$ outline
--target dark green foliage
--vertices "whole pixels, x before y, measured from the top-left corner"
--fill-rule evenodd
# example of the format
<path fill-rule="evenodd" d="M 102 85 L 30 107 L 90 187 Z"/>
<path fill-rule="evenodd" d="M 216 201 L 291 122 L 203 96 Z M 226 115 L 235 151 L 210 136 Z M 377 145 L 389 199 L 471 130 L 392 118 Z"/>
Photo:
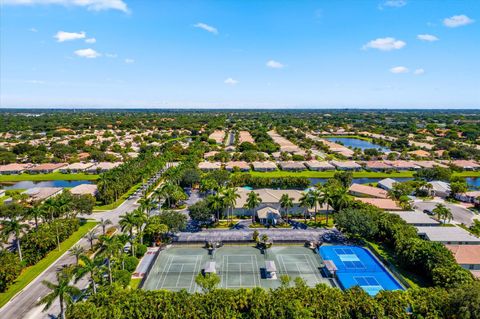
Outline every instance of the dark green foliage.
<path fill-rule="evenodd" d="M 5 291 L 9 286 L 9 285 L 13 283 L 20 273 L 22 269 L 22 265 L 17 254 L 10 252 L 6 250 L 0 250 L 0 292 Z"/>
<path fill-rule="evenodd" d="M 136 244 L 135 247 L 135 255 L 139 258 L 143 257 L 143 256 L 147 251 L 147 246 L 145 245 L 140 244 Z"/>
<path fill-rule="evenodd" d="M 139 260 L 137 257 L 133 256 L 127 256 L 126 258 L 125 256 L 124 262 L 123 260 L 125 270 L 129 271 L 130 273 L 134 272 L 139 262 Z M 138 251 L 138 245 L 137 247 L 137 253 Z"/>

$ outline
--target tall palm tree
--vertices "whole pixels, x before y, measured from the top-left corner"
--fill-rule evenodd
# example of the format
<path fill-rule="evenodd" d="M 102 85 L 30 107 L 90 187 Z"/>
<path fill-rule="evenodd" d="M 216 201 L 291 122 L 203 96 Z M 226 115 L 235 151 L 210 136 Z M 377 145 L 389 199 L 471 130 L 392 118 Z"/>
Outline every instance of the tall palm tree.
<path fill-rule="evenodd" d="M 314 218 L 316 224 L 317 220 L 318 205 L 321 201 L 321 199 L 322 195 L 320 191 L 316 189 L 314 189 L 309 191 L 309 195 L 311 203 L 314 208 Z"/>
<path fill-rule="evenodd" d="M 137 227 L 138 221 L 138 216 L 137 216 L 135 211 L 131 211 L 133 212 L 128 212 L 124 215 L 120 216 L 119 224 L 121 227 L 122 232 L 127 232 L 129 233 L 131 248 L 132 255 L 134 255 L 134 237 L 133 232 L 136 227 Z"/>
<path fill-rule="evenodd" d="M 1 228 L 0 230 L 3 238 L 6 242 L 10 235 L 14 235 L 15 240 L 16 244 L 16 249 L 19 256 L 20 261 L 24 260 L 23 259 L 21 248 L 21 236 L 25 230 L 30 227 L 26 224 L 22 223 L 22 220 L 13 215 L 8 218 L 0 221 Z"/>
<path fill-rule="evenodd" d="M 331 188 L 329 187 L 322 187 L 321 192 L 321 197 L 319 202 L 322 207 L 325 203 L 327 205 L 326 214 L 326 223 L 328 226 L 329 218 L 329 210 L 330 206 L 333 206 L 333 202 L 334 200 L 333 196 L 333 192 Z"/>
<path fill-rule="evenodd" d="M 75 245 L 69 250 L 69 254 L 72 256 L 75 256 L 76 260 L 76 265 L 80 264 L 79 263 L 79 257 L 85 253 L 85 249 L 79 245 L 77 245 L 79 244 Z"/>
<path fill-rule="evenodd" d="M 112 221 L 109 219 L 104 219 L 103 216 L 100 220 L 99 224 L 102 228 L 102 234 L 105 235 L 106 233 L 106 228 L 107 226 L 112 224 Z"/>
<path fill-rule="evenodd" d="M 93 294 L 96 294 L 96 289 L 95 274 L 99 269 L 99 263 L 89 258 L 85 255 L 80 255 L 80 259 L 82 262 L 82 264 L 77 266 L 77 272 L 76 270 L 77 275 L 76 280 L 77 281 L 87 274 L 89 274 L 89 281 L 90 281 L 93 292 Z"/>
<path fill-rule="evenodd" d="M 68 271 L 62 271 L 57 274 L 57 282 L 56 284 L 49 281 L 42 281 L 43 284 L 49 288 L 51 292 L 38 301 L 38 305 L 45 304 L 44 311 L 48 310 L 55 300 L 57 298 L 59 298 L 60 306 L 60 314 L 59 318 L 65 319 L 65 307 L 73 303 L 75 297 L 80 296 L 81 290 L 74 286 L 69 284 L 74 278 L 72 272 Z"/>
<path fill-rule="evenodd" d="M 46 210 L 49 214 L 51 219 L 51 222 L 54 222 L 55 218 L 55 215 L 58 214 L 58 207 L 56 201 L 51 197 L 46 200 L 43 205 L 44 205 Z M 55 224 L 56 238 L 57 248 L 60 249 L 60 243 L 58 227 L 57 223 L 53 223 Z"/>
<path fill-rule="evenodd" d="M 94 242 L 97 238 L 96 230 L 94 229 L 90 230 L 85 236 L 86 237 L 90 244 L 90 248 L 93 252 L 93 244 Z"/>
<path fill-rule="evenodd" d="M 147 213 L 148 216 L 150 216 L 151 212 L 156 206 L 155 202 L 154 201 L 151 197 L 144 197 L 139 200 L 141 210 Z"/>
<path fill-rule="evenodd" d="M 102 253 L 106 256 L 109 282 L 111 284 L 113 283 L 112 268 L 112 261 L 115 256 L 118 256 L 120 251 L 122 251 L 123 246 L 117 236 L 112 236 L 110 237 L 104 236 L 101 237 L 102 249 Z"/>
<path fill-rule="evenodd" d="M 308 192 L 303 192 L 301 197 L 299 200 L 299 205 L 304 208 L 304 221 L 306 224 L 306 216 L 308 209 L 312 207 L 312 202 Z"/>
<path fill-rule="evenodd" d="M 439 220 L 443 219 L 444 225 L 446 222 L 448 218 L 449 222 L 453 217 L 453 215 L 450 209 L 444 205 L 440 203 L 436 205 L 436 207 L 431 211 L 434 212 L 436 214 Z"/>
<path fill-rule="evenodd" d="M 133 211 L 136 221 L 137 234 L 140 239 L 140 244 L 144 245 L 143 244 L 143 229 L 144 225 L 147 221 L 150 215 L 147 215 L 143 210 L 139 209 Z"/>
<path fill-rule="evenodd" d="M 280 204 L 281 208 L 285 210 L 286 220 L 288 224 L 288 210 L 293 207 L 293 198 L 289 197 L 288 194 L 283 194 L 280 199 Z"/>
<path fill-rule="evenodd" d="M 215 212 L 215 217 L 217 222 L 218 222 L 220 218 L 220 214 L 221 210 L 223 210 L 225 204 L 224 201 L 223 196 L 218 192 L 216 193 L 210 197 L 210 206 Z"/>
<path fill-rule="evenodd" d="M 235 207 L 237 199 L 241 196 L 237 193 L 235 188 L 227 188 L 223 193 L 224 198 L 224 202 L 227 208 L 227 220 L 229 214 L 233 219 L 233 210 Z M 228 210 L 230 210 L 231 214 L 228 213 Z"/>
<path fill-rule="evenodd" d="M 247 200 L 244 207 L 250 210 L 252 215 L 252 223 L 256 222 L 255 221 L 255 215 L 253 211 L 262 201 L 258 193 L 251 191 L 248 195 Z"/>
<path fill-rule="evenodd" d="M 29 208 L 28 212 L 28 216 L 32 218 L 34 218 L 35 225 L 35 229 L 38 230 L 38 219 L 42 217 L 43 217 L 46 212 L 44 208 L 41 204 L 36 203 L 31 207 Z"/>

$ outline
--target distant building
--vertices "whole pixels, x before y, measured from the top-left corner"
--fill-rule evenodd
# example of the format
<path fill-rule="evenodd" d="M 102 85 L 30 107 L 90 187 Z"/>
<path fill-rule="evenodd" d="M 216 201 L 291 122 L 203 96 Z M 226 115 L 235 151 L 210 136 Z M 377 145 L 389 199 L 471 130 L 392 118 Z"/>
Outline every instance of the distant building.
<path fill-rule="evenodd" d="M 381 188 L 387 191 L 393 189 L 393 185 L 396 183 L 398 183 L 399 182 L 395 180 L 390 178 L 386 178 L 381 180 L 377 183 L 377 184 L 379 188 Z"/>
<path fill-rule="evenodd" d="M 472 273 L 476 278 L 480 278 L 480 245 L 445 245 L 452 253 L 457 263 L 463 268 L 468 270 L 472 272 Z"/>
<path fill-rule="evenodd" d="M 203 171 L 208 171 L 217 170 L 221 169 L 221 163 L 219 162 L 201 162 L 198 164 L 198 168 Z"/>
<path fill-rule="evenodd" d="M 285 161 L 283 162 L 279 162 L 278 164 L 282 170 L 287 171 L 302 171 L 306 170 L 306 169 L 305 165 L 301 162 L 291 161 Z"/>
<path fill-rule="evenodd" d="M 277 167 L 275 163 L 274 162 L 266 161 L 264 162 L 253 162 L 252 165 L 254 170 L 257 171 L 264 171 L 262 172 L 268 171 L 272 171 L 277 170 Z"/>
<path fill-rule="evenodd" d="M 229 171 L 233 171 L 236 167 L 237 168 L 241 171 L 248 171 L 250 170 L 250 166 L 247 162 L 243 161 L 229 161 L 231 162 L 227 162 L 225 166 L 225 169 Z"/>
<path fill-rule="evenodd" d="M 83 184 L 75 186 L 69 191 L 74 195 L 84 195 L 89 194 L 93 196 L 95 196 L 97 192 L 97 185 L 93 184 Z"/>
<path fill-rule="evenodd" d="M 396 202 L 390 199 L 380 198 L 362 198 L 356 197 L 355 200 L 362 202 L 366 204 L 369 204 L 383 210 L 390 211 L 401 211 L 402 209 Z"/>
<path fill-rule="evenodd" d="M 325 161 L 310 160 L 310 161 L 305 162 L 305 164 L 310 170 L 315 171 L 321 171 L 334 170 L 335 168 L 334 166 L 329 163 Z"/>
<path fill-rule="evenodd" d="M 451 227 L 417 227 L 417 231 L 420 237 L 422 237 L 427 240 L 438 242 L 448 245 L 480 245 L 480 239 L 462 228 L 455 226 Z"/>
<path fill-rule="evenodd" d="M 64 173 L 68 173 L 69 172 L 74 173 L 83 172 L 94 165 L 93 163 L 83 163 L 79 162 L 81 163 L 73 163 L 68 165 L 61 168 L 60 167 L 60 172 Z"/>
<path fill-rule="evenodd" d="M 449 196 L 451 191 L 449 183 L 448 183 L 441 181 L 432 181 L 428 183 L 432 185 L 432 187 L 430 191 L 432 196 L 441 197 L 441 198 L 445 198 Z"/>
<path fill-rule="evenodd" d="M 342 170 L 346 170 L 350 171 L 359 170 L 363 167 L 357 163 L 353 161 L 331 161 L 330 164 L 334 165 L 337 169 Z"/>
<path fill-rule="evenodd" d="M 461 194 L 456 194 L 455 198 L 463 202 L 470 203 L 480 204 L 480 191 L 471 191 Z"/>
<path fill-rule="evenodd" d="M 26 169 L 32 166 L 31 164 L 22 164 L 10 163 L 12 164 L 0 165 L 0 174 L 6 175 L 15 174 L 19 174 L 23 173 Z"/>
<path fill-rule="evenodd" d="M 67 166 L 67 164 L 65 163 L 46 163 L 44 164 L 40 164 L 30 168 L 27 170 L 28 172 L 33 174 L 38 173 L 51 173 L 56 171 L 63 167 Z"/>
<path fill-rule="evenodd" d="M 388 197 L 388 195 L 386 191 L 382 189 L 379 188 L 366 185 L 358 184 L 355 183 L 350 186 L 349 191 L 353 196 L 364 197 L 386 198 Z"/>
<path fill-rule="evenodd" d="M 403 219 L 406 223 L 415 226 L 439 226 L 440 222 L 432 218 L 428 215 L 422 212 L 414 211 L 389 211 L 388 213 L 399 215 L 399 217 Z"/>

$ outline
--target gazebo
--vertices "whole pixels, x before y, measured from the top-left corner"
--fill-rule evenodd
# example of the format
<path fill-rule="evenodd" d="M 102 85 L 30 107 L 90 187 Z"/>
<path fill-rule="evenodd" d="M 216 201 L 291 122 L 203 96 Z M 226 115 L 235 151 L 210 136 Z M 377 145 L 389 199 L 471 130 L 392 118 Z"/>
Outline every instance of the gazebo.
<path fill-rule="evenodd" d="M 269 224 L 274 225 L 278 223 L 281 218 L 280 212 L 276 209 L 268 206 L 257 210 L 257 216 L 260 222 L 264 224 Z"/>

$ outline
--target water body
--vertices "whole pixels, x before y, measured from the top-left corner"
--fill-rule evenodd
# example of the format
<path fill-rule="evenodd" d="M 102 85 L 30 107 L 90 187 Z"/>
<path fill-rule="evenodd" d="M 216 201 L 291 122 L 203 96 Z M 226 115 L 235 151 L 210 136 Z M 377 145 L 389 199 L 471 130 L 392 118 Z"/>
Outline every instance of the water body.
<path fill-rule="evenodd" d="M 15 189 L 30 189 L 36 187 L 54 187 L 71 188 L 83 184 L 93 184 L 93 181 L 87 180 L 77 180 L 73 181 L 63 180 L 57 180 L 53 181 L 22 181 L 10 183 L 4 182 L 6 183 L 0 183 L 1 188 L 6 190 Z"/>
<path fill-rule="evenodd" d="M 369 149 L 377 149 L 383 152 L 386 152 L 391 151 L 387 148 L 364 140 L 354 138 L 342 137 L 329 137 L 324 139 L 334 142 L 339 142 L 345 146 L 348 147 L 354 148 L 358 148 L 362 150 Z"/>
<path fill-rule="evenodd" d="M 473 190 L 475 190 L 480 189 L 480 178 L 466 178 L 467 184 L 468 184 L 470 189 Z"/>

